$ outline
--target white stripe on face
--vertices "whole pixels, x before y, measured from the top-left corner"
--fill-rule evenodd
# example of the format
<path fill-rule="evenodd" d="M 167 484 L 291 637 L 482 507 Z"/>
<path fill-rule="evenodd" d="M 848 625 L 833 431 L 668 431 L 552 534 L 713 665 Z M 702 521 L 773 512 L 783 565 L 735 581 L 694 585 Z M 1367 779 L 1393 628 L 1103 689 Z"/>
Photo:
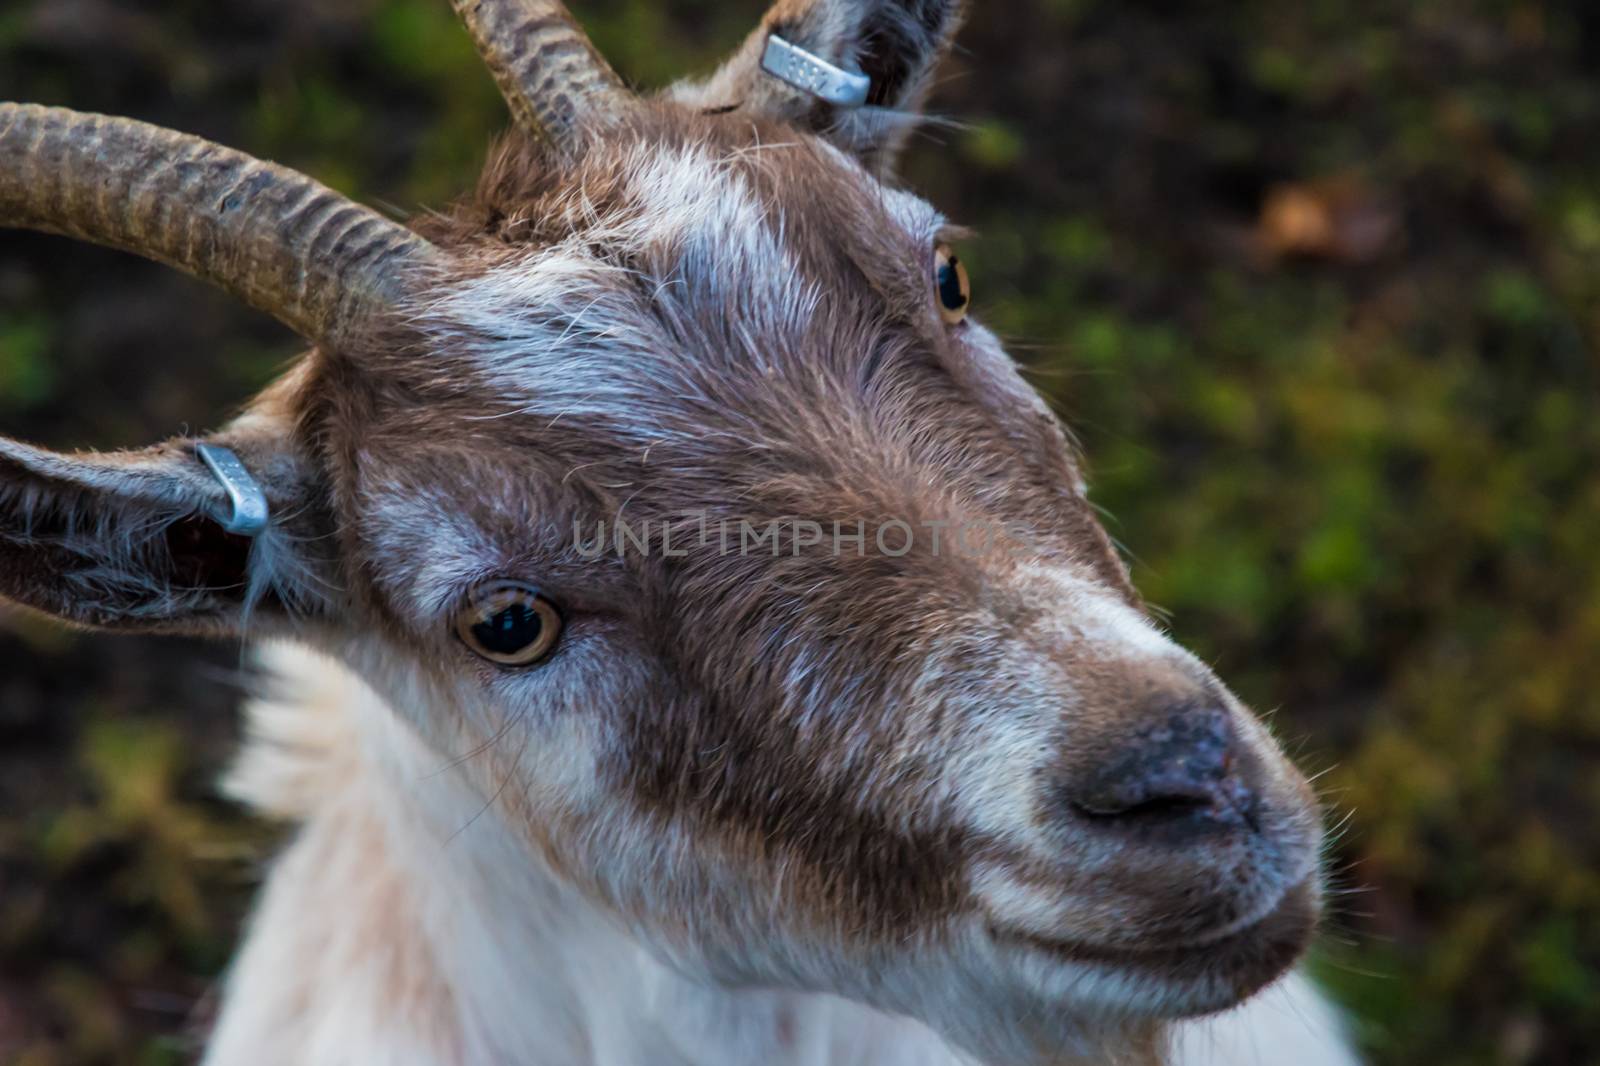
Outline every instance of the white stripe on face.
<path fill-rule="evenodd" d="M 715 353 L 681 339 L 712 326 L 738 350 L 724 354 L 761 363 L 768 344 L 799 329 L 817 309 L 819 289 L 805 277 L 784 246 L 783 212 L 762 203 L 744 171 L 763 162 L 749 152 L 719 158 L 700 146 L 671 150 L 639 150 L 621 164 L 628 172 L 625 195 L 604 214 L 578 192 L 564 206 L 573 235 L 465 281 L 434 301 L 424 314 L 425 328 L 439 338 L 460 341 L 477 370 L 518 414 L 601 417 L 647 442 L 662 419 L 658 409 L 668 397 L 697 391 L 697 364 Z"/>

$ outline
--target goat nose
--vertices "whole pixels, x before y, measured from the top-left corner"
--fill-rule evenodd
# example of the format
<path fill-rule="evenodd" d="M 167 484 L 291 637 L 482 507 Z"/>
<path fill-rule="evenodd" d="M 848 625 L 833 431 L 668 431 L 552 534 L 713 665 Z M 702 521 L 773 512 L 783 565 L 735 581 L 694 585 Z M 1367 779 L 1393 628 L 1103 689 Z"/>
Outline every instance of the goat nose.
<path fill-rule="evenodd" d="M 1226 707 L 1184 704 L 1165 713 L 1112 750 L 1067 787 L 1066 798 L 1079 815 L 1108 830 L 1155 831 L 1167 836 L 1185 837 L 1210 830 L 1254 826 L 1256 796 L 1241 770 L 1237 739 Z"/>

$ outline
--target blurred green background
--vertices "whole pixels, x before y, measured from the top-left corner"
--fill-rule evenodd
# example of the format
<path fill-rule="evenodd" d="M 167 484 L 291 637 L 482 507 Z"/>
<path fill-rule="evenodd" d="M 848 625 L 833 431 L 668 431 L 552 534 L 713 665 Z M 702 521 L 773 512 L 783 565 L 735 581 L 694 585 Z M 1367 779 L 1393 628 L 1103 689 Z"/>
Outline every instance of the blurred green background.
<path fill-rule="evenodd" d="M 907 158 L 906 178 L 979 235 L 966 247 L 982 316 L 1002 331 L 1085 443 L 1099 501 L 1144 590 L 1177 632 L 1277 726 L 1344 827 L 1331 856 L 1341 886 L 1317 973 L 1354 1014 L 1362 1043 L 1378 1064 L 1600 1064 L 1600 286 L 1600 6 L 1589 0 L 1241 0 L 1226 5 L 1120 0 L 1009 0 L 980 7 L 939 87 L 933 124 Z M 0 1061 L 29 1065 L 186 1062 L 274 836 L 213 793 L 237 732 L 238 648 L 72 635 L 14 616 L 0 618 Z M 464 189 L 504 111 L 442 0 L 6 0 L 0 3 L 0 96 L 126 114 L 205 135 L 284 162 L 403 215 Z M 0 231 L 0 430 L 54 447 L 127 447 L 219 421 L 294 354 L 295 342 L 274 324 L 167 270 L 63 240 Z M 578 0 L 597 41 L 628 78 L 648 87 L 707 68 L 757 20 L 759 0 Z"/>

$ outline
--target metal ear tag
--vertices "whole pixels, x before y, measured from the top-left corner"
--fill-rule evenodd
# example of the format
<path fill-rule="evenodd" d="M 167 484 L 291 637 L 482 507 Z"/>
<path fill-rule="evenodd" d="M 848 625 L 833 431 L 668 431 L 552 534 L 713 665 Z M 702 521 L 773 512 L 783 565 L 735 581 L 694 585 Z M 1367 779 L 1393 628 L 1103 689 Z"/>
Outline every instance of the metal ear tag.
<path fill-rule="evenodd" d="M 231 503 L 231 514 L 220 521 L 224 529 L 238 535 L 253 537 L 265 531 L 269 522 L 269 506 L 261 486 L 246 469 L 233 451 L 224 447 L 200 443 L 196 447 L 197 454 L 222 485 Z"/>
<path fill-rule="evenodd" d="M 839 107 L 858 108 L 866 104 L 871 86 L 869 75 L 847 71 L 795 45 L 775 33 L 770 35 L 761 65 L 763 70 L 792 86 Z"/>

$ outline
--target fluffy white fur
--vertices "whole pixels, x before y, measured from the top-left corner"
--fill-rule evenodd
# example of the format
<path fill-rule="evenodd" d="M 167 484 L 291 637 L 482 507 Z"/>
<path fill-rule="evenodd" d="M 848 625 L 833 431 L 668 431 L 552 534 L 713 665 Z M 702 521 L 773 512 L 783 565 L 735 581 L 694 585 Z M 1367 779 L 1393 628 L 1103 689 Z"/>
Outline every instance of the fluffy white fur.
<path fill-rule="evenodd" d="M 334 662 L 294 647 L 270 644 L 259 653 L 268 683 L 248 707 L 251 739 L 226 784 L 231 793 L 268 814 L 302 823 L 298 835 L 274 869 L 245 945 L 228 980 L 224 1009 L 205 1061 L 210 1066 L 477 1066 L 510 1062 L 528 1066 L 976 1066 L 921 1025 L 826 995 L 711 988 L 670 971 L 554 875 L 537 868 L 497 815 L 366 686 Z M 1293 976 L 1236 1011 L 1179 1029 L 1171 1066 L 1353 1066 L 1334 1014 L 1302 977 Z"/>

